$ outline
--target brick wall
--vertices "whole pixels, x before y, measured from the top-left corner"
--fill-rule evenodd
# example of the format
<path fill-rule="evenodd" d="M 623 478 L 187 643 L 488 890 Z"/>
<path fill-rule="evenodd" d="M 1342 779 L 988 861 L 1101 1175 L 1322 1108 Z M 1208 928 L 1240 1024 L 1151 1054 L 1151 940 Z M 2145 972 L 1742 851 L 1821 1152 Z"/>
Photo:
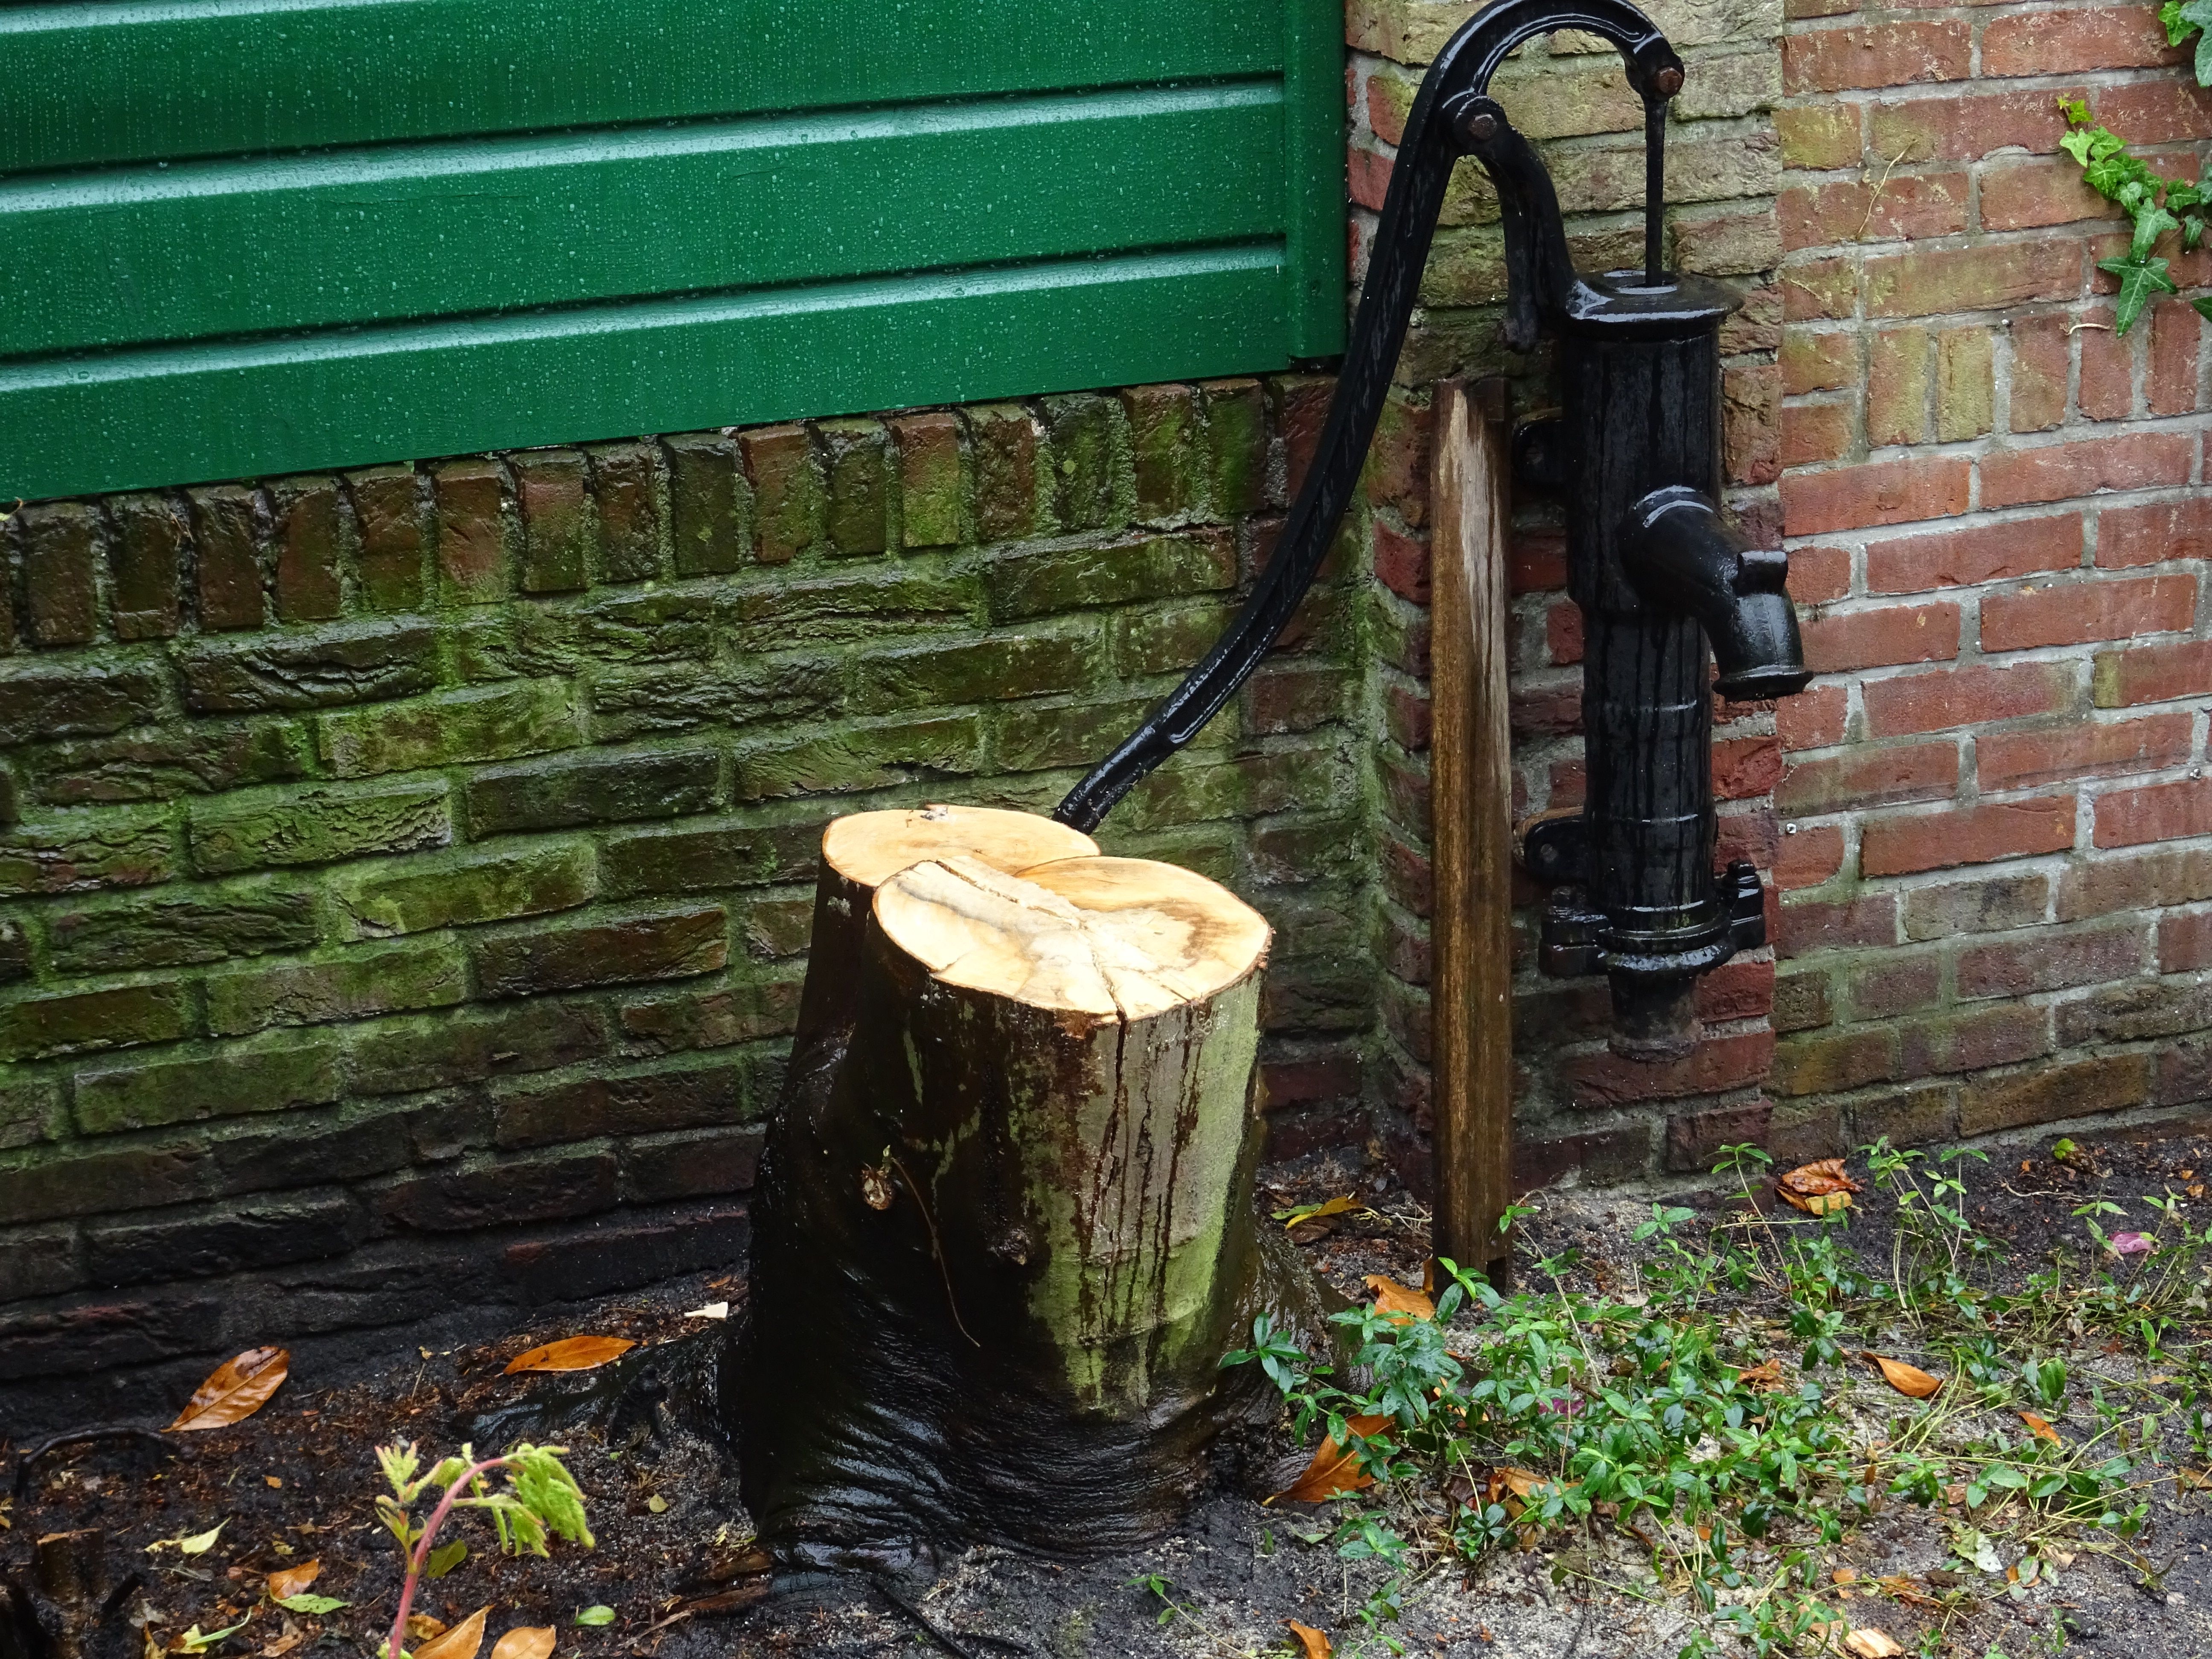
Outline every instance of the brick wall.
<path fill-rule="evenodd" d="M 2119 338 L 2100 259 L 2125 246 L 2124 230 L 2059 150 L 2058 97 L 2081 97 L 2169 174 L 2197 174 L 2212 133 L 2212 96 L 2194 87 L 2146 3 L 1856 9 L 1850 0 L 1796 0 L 1784 44 L 1783 338 L 1780 495 L 1817 687 L 1782 710 L 1779 1039 L 1772 1081 L 1778 1141 L 1795 1151 L 1889 1136 L 1915 1142 L 2124 1113 L 2184 1109 L 2212 1095 L 2212 992 L 2201 970 L 2212 963 L 2212 783 L 2204 780 L 2204 704 L 2212 690 L 2212 498 L 2205 495 L 2205 331 L 2190 306 L 2169 301 Z M 2212 278 L 2203 252 L 2175 261 L 2185 290 Z"/>
<path fill-rule="evenodd" d="M 500 456 L 24 507 L 6 526 L 0 620 L 0 1418 L 96 1416 L 82 1384 L 40 1392 L 35 1379 L 90 1371 L 128 1401 L 149 1364 L 198 1376 L 210 1354 L 491 1304 L 589 1294 L 742 1256 L 744 1197 L 803 970 L 816 843 L 832 812 L 945 798 L 1047 809 L 1212 642 L 1269 545 L 1330 386 L 1294 378 L 1180 386 Z M 1353 595 L 1329 583 L 1236 710 L 1115 813 L 1105 844 L 1194 865 L 1252 897 L 1276 925 L 1264 1058 L 1279 1149 L 1357 1130 L 1362 1043 L 1374 1003 L 1362 921 L 1370 864 L 1346 718 L 1358 699 Z"/>

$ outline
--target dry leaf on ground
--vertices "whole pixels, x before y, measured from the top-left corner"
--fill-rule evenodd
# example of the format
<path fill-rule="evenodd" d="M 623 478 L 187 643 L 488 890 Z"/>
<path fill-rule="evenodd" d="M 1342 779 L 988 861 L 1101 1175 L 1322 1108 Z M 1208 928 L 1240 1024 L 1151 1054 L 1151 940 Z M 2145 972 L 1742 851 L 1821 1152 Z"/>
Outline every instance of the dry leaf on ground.
<path fill-rule="evenodd" d="M 1942 1380 L 1911 1365 L 1868 1352 L 1863 1356 L 1876 1365 L 1887 1382 L 1899 1392 L 1914 1399 L 1924 1399 L 1932 1395 L 1941 1388 Z"/>
<path fill-rule="evenodd" d="M 1354 1450 L 1328 1437 L 1295 1483 L 1267 1501 L 1282 1500 L 1316 1503 L 1371 1486 L 1373 1478 L 1360 1466 Z M 1356 1435 L 1364 1437 L 1377 1433 L 1394 1419 L 1386 1415 L 1364 1415 L 1347 1419 L 1347 1426 Z"/>
<path fill-rule="evenodd" d="M 2035 1437 L 2057 1444 L 2063 1443 L 2060 1437 L 2050 1423 L 2034 1413 L 2021 1411 L 2017 1414 Z"/>
<path fill-rule="evenodd" d="M 2180 1488 L 2186 1490 L 2201 1490 L 2212 1489 L 2212 1472 L 2183 1466 L 2177 1470 L 2177 1481 Z"/>
<path fill-rule="evenodd" d="M 269 1574 L 266 1584 L 267 1595 L 271 1601 L 280 1601 L 307 1590 L 314 1581 L 319 1571 L 319 1560 L 318 1557 L 301 1564 Z"/>
<path fill-rule="evenodd" d="M 1815 1161 L 1791 1170 L 1778 1178 L 1778 1191 L 1787 1202 L 1808 1213 L 1820 1214 L 1849 1207 L 1851 1194 L 1863 1189 L 1859 1183 L 1844 1172 L 1844 1161 L 1838 1158 Z"/>
<path fill-rule="evenodd" d="M 1292 1620 L 1285 1620 L 1285 1624 L 1302 1644 L 1304 1659 L 1332 1659 L 1333 1650 L 1330 1638 L 1326 1632 Z"/>
<path fill-rule="evenodd" d="M 445 1622 L 433 1616 L 417 1612 L 410 1614 L 407 1621 L 406 1629 L 409 1636 L 419 1641 L 425 1641 L 441 1636 L 448 1627 Z"/>
<path fill-rule="evenodd" d="M 1407 1318 L 1432 1319 L 1435 1315 L 1434 1304 L 1428 1296 L 1401 1285 L 1384 1275 L 1368 1275 L 1364 1282 L 1375 1297 L 1374 1311 L 1402 1324 Z"/>
<path fill-rule="evenodd" d="M 493 1648 L 491 1659 L 549 1659 L 556 1644 L 556 1631 L 552 1627 L 525 1627 L 512 1628 L 502 1634 Z"/>
<path fill-rule="evenodd" d="M 1905 1651 L 1892 1637 L 1878 1628 L 1869 1626 L 1854 1629 L 1844 1638 L 1844 1645 L 1849 1651 L 1863 1659 L 1893 1659 Z"/>
<path fill-rule="evenodd" d="M 474 1659 L 483 1642 L 485 1621 L 490 1607 L 488 1603 L 462 1621 L 448 1629 L 415 1651 L 414 1659 Z"/>
<path fill-rule="evenodd" d="M 222 1365 L 204 1381 L 168 1429 L 173 1431 L 198 1431 L 232 1425 L 255 1413 L 274 1394 L 289 1375 L 289 1352 L 280 1347 L 257 1347 L 246 1350 Z"/>
<path fill-rule="evenodd" d="M 601 1336 L 581 1336 L 565 1339 L 532 1349 L 519 1356 L 506 1366 L 505 1374 L 532 1371 L 562 1371 L 589 1370 L 605 1364 L 638 1345 L 631 1340 Z"/>
<path fill-rule="evenodd" d="M 1321 1203 L 1297 1206 L 1290 1210 L 1275 1212 L 1275 1218 L 1283 1222 L 1287 1229 L 1294 1229 L 1305 1223 L 1329 1218 L 1363 1209 L 1366 1206 L 1354 1196 L 1343 1194 Z"/>
<path fill-rule="evenodd" d="M 1784 1385 L 1778 1358 L 1771 1358 L 1756 1366 L 1739 1368 L 1738 1379 L 1740 1383 L 1756 1391 L 1771 1391 L 1780 1389 Z"/>

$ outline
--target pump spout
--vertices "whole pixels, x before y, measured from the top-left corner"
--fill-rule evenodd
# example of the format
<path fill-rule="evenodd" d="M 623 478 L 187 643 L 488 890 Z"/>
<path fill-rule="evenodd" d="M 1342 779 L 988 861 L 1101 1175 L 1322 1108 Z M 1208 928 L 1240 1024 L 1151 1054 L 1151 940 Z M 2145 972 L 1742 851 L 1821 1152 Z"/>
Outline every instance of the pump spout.
<path fill-rule="evenodd" d="M 1636 502 L 1620 555 L 1624 574 L 1644 603 L 1695 618 L 1709 639 L 1718 671 L 1717 688 L 1732 701 L 1747 702 L 1792 695 L 1803 690 L 1812 677 L 1804 665 L 1797 619 L 1785 587 L 1788 563 L 1785 553 L 1752 550 L 1724 524 L 1711 500 L 1693 488 L 1677 486 L 1653 491 Z"/>

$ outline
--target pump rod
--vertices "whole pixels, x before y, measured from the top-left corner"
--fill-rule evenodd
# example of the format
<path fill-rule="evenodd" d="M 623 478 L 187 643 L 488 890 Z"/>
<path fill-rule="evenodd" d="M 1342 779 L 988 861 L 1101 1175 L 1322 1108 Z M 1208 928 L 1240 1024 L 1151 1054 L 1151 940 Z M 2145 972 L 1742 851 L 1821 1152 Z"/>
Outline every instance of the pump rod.
<path fill-rule="evenodd" d="M 1682 62 L 1654 23 L 1628 0 L 1497 0 L 1462 27 L 1433 61 L 1408 117 L 1342 371 L 1316 459 L 1270 563 L 1235 622 L 1184 681 L 1118 749 L 1081 781 L 1054 810 L 1056 819 L 1081 830 L 1092 830 L 1136 783 L 1186 745 L 1224 706 L 1260 664 L 1295 614 L 1328 552 L 1356 486 L 1406 333 L 1454 161 L 1469 153 L 1497 154 L 1500 137 L 1522 143 L 1485 94 L 1494 74 L 1515 46 L 1538 34 L 1572 29 L 1598 34 L 1616 45 L 1647 110 L 1646 280 L 1660 284 L 1661 163 L 1656 143 L 1667 103 L 1682 85 Z M 1554 291 L 1538 297 L 1553 309 L 1568 303 L 1569 295 Z"/>

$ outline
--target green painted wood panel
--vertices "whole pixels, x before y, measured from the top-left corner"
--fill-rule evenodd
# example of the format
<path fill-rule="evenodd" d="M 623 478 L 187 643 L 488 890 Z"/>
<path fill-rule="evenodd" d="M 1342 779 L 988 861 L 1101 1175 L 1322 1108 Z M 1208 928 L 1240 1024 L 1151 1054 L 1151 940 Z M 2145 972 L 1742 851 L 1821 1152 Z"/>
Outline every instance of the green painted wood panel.
<path fill-rule="evenodd" d="M 12 82 L 0 126 L 0 499 L 143 487 L 811 415 L 1266 369 L 1340 349 L 1343 313 L 1341 47 L 1334 6 L 1301 0 L 168 0 L 0 9 Z"/>

